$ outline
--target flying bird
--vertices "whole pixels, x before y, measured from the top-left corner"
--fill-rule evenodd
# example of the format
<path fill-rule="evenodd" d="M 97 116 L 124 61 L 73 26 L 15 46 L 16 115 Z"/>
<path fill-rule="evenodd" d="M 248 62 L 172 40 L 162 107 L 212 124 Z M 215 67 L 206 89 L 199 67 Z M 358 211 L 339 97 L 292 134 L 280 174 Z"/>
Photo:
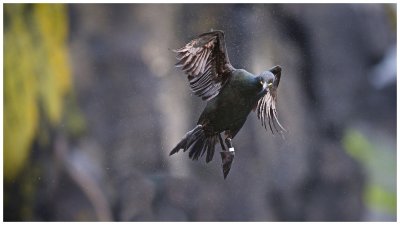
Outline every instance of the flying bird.
<path fill-rule="evenodd" d="M 208 102 L 199 118 L 196 126 L 188 132 L 170 153 L 171 156 L 183 149 L 184 153 L 189 149 L 189 158 L 196 160 L 206 153 L 206 163 L 210 162 L 213 158 L 216 145 L 219 141 L 222 149 L 221 155 L 224 179 L 226 179 L 231 167 L 235 153 L 232 140 L 243 126 L 249 114 L 253 110 L 266 130 L 270 129 L 272 133 L 276 132 L 281 133 L 285 130 L 279 121 L 276 107 L 277 97 L 277 90 L 281 76 L 281 66 L 276 66 L 257 75 L 252 74 L 243 69 L 235 69 L 231 64 L 227 53 L 223 31 L 216 30 L 199 35 L 181 48 L 173 50 L 177 54 L 176 58 L 178 61 L 175 65 L 183 70 L 187 76 L 192 92 Z"/>

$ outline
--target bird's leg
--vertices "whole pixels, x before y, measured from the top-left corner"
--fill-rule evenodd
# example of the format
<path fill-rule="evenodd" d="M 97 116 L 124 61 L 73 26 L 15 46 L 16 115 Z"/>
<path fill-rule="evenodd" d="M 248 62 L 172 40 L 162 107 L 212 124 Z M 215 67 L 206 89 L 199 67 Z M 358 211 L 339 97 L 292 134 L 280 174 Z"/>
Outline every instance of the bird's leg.
<path fill-rule="evenodd" d="M 222 152 L 221 153 L 222 163 L 224 178 L 225 180 L 229 172 L 234 158 L 235 152 L 234 154 L 234 149 L 232 143 L 232 139 L 228 136 L 225 140 L 225 142 L 227 146 L 229 151 L 228 150 L 227 152 L 225 148 L 223 148 L 224 151 Z M 222 141 L 221 139 L 220 141 Z M 222 145 L 222 142 L 221 143 Z"/>
<path fill-rule="evenodd" d="M 233 152 L 234 154 L 234 148 L 232 143 L 232 139 L 228 137 L 225 139 L 225 140 L 227 147 L 228 145 L 229 152 Z"/>
<path fill-rule="evenodd" d="M 222 150 L 224 151 L 228 151 L 227 150 L 225 147 L 223 140 L 221 136 L 221 134 L 218 135 Z"/>

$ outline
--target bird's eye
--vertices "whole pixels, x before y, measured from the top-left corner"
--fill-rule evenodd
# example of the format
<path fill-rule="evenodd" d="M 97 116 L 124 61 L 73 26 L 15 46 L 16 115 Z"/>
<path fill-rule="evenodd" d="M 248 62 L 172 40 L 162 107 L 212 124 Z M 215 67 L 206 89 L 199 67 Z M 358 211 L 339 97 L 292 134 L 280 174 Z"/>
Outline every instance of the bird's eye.
<path fill-rule="evenodd" d="M 269 87 L 273 85 L 273 82 L 271 81 L 269 82 L 268 83 L 267 85 L 269 86 Z"/>
<path fill-rule="evenodd" d="M 264 85 L 264 80 L 260 80 L 260 84 L 263 85 Z"/>

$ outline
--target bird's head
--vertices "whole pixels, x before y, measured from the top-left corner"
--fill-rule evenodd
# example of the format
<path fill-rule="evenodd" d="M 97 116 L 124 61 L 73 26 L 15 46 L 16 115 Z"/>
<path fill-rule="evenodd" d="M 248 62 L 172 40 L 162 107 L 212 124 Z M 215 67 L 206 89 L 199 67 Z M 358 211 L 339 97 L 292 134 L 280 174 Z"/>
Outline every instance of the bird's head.
<path fill-rule="evenodd" d="M 257 77 L 260 87 L 261 91 L 260 91 L 258 96 L 259 100 L 253 110 L 258 112 L 257 113 L 258 118 L 262 120 L 262 123 L 265 128 L 267 128 L 267 120 L 272 133 L 274 127 L 276 131 L 282 134 L 282 131 L 286 131 L 280 123 L 278 119 L 277 111 L 276 107 L 277 99 L 277 90 L 279 83 L 281 75 L 281 66 L 276 66 L 268 70 L 263 72 Z M 280 128 L 279 132 L 278 126 Z"/>
<path fill-rule="evenodd" d="M 274 80 L 275 80 L 275 76 L 269 71 L 263 71 L 257 78 L 257 80 L 259 84 L 260 90 L 260 95 L 263 95 L 267 93 L 268 92 L 270 92 L 273 86 Z"/>
<path fill-rule="evenodd" d="M 281 68 L 280 66 L 276 66 L 272 68 L 272 69 L 264 71 L 257 77 L 257 82 L 258 80 L 261 89 L 260 94 L 263 95 L 267 93 L 268 92 L 272 95 L 274 95 L 279 84 L 280 76 L 281 72 Z"/>

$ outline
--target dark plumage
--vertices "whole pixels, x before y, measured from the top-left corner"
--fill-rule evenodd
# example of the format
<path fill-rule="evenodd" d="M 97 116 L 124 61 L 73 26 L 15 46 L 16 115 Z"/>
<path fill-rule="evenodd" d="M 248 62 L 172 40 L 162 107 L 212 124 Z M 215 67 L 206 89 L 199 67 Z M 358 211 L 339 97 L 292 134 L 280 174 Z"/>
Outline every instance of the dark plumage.
<path fill-rule="evenodd" d="M 234 149 L 232 144 L 232 140 L 244 124 L 251 110 L 256 111 L 258 117 L 265 128 L 269 127 L 272 132 L 276 131 L 279 132 L 285 131 L 278 120 L 276 108 L 277 90 L 281 75 L 281 66 L 276 66 L 256 76 L 242 69 L 235 69 L 230 63 L 226 49 L 223 31 L 212 31 L 201 35 L 191 41 L 183 47 L 174 51 L 177 55 L 178 62 L 176 66 L 181 68 L 188 76 L 189 84 L 192 91 L 198 96 L 207 101 L 207 104 L 200 117 L 195 128 L 187 133 L 170 154 L 171 155 L 177 152 L 182 148 L 184 152 L 189 150 L 189 157 L 196 160 L 207 152 L 206 157 L 206 162 L 210 162 L 213 157 L 215 149 L 215 145 L 219 140 L 222 150 L 221 155 L 223 163 L 224 179 L 229 172 L 234 156 Z M 221 133 L 224 132 L 225 140 L 228 150 L 225 146 Z"/>

